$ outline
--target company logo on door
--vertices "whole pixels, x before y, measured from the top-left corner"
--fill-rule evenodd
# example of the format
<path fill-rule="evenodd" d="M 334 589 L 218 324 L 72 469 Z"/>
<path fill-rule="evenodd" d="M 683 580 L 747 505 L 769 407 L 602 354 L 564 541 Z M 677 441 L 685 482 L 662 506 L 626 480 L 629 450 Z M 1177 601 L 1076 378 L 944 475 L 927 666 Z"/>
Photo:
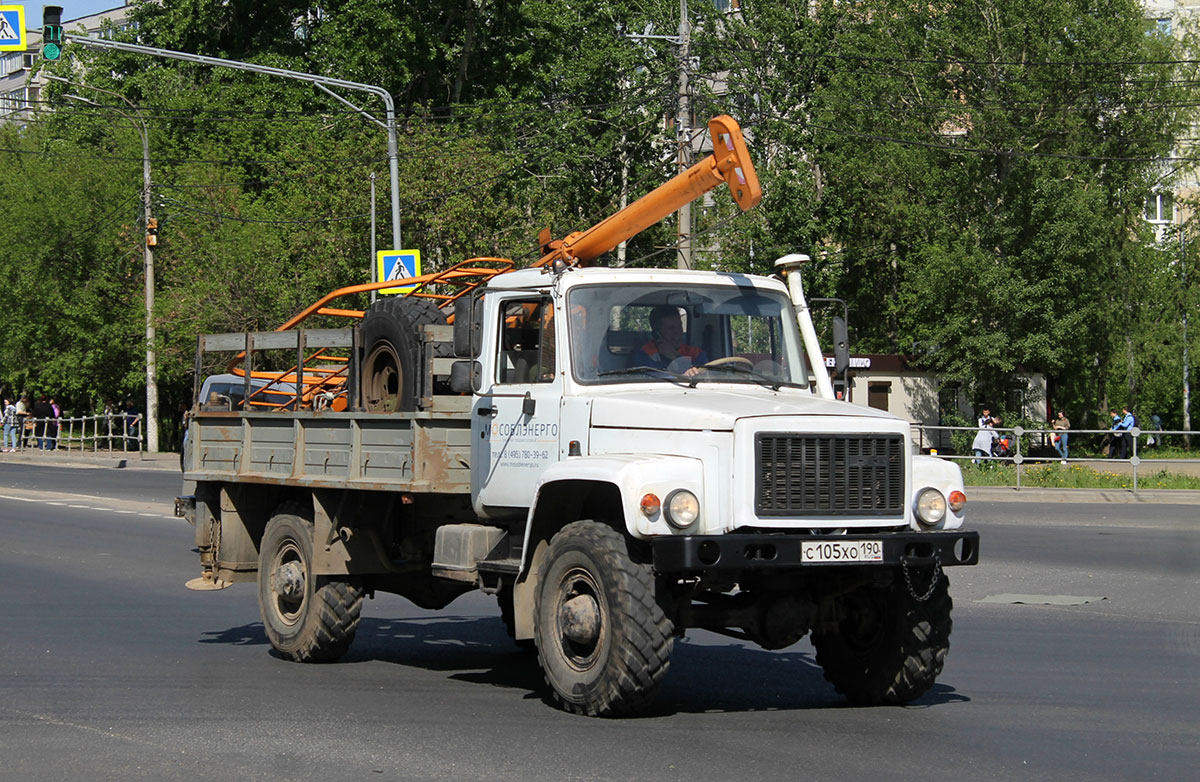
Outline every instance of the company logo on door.
<path fill-rule="evenodd" d="M 536 423 L 532 422 L 522 424 L 492 423 L 492 435 L 502 437 L 525 438 L 558 437 L 558 423 Z"/>

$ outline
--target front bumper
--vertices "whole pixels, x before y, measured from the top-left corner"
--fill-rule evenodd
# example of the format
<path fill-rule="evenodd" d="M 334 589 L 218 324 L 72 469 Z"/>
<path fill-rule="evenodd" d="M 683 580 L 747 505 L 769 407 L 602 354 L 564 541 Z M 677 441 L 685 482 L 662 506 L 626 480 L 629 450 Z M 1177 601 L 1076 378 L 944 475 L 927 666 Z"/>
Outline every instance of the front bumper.
<path fill-rule="evenodd" d="M 801 570 L 814 568 L 856 566 L 926 566 L 939 562 L 942 567 L 978 564 L 979 536 L 975 531 L 954 530 L 921 532 L 907 530 L 894 532 L 838 535 L 784 534 L 768 533 L 662 537 L 651 540 L 654 567 L 660 573 L 768 571 Z M 851 542 L 863 540 L 881 541 L 883 558 L 878 561 L 806 562 L 802 554 L 805 543 Z"/>

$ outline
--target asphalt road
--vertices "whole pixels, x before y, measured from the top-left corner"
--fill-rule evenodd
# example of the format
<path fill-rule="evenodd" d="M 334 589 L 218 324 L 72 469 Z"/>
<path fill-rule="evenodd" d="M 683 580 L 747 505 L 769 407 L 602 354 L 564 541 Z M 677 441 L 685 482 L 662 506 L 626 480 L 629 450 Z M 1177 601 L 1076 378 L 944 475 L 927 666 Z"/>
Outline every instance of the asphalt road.
<path fill-rule="evenodd" d="M 296 779 L 567 780 L 896 779 L 1187 779 L 1200 759 L 1196 714 L 1200 696 L 1200 526 L 1195 506 L 974 503 L 971 519 L 983 537 L 981 566 L 951 571 L 955 625 L 947 667 L 935 688 L 909 708 L 848 707 L 823 680 L 807 641 L 778 653 L 699 631 L 679 642 L 656 707 L 637 719 L 597 720 L 565 715 L 548 704 L 535 659 L 511 647 L 492 598 L 470 595 L 440 612 L 426 612 L 388 595 L 367 604 L 356 644 L 342 663 L 314 666 L 288 663 L 272 655 L 262 632 L 253 588 L 243 584 L 218 593 L 190 593 L 181 585 L 199 572 L 189 525 L 169 517 L 177 476 L 131 470 L 74 470 L 7 465 L 0 469 L 0 699 L 0 779 Z M 991 602 L 1006 594 L 1033 600 L 1091 599 L 1077 606 Z"/>

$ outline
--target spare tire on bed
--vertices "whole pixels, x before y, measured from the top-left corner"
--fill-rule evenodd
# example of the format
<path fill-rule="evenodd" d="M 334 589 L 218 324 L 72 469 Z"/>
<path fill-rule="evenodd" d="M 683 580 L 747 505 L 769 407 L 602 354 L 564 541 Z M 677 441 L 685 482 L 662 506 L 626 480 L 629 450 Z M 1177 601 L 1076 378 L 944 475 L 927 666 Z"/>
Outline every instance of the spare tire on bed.
<path fill-rule="evenodd" d="M 361 406 L 364 411 L 383 413 L 413 411 L 417 409 L 418 391 L 417 378 L 422 366 L 421 328 L 426 325 L 446 325 L 446 317 L 433 299 L 410 297 L 379 299 L 367 312 L 360 326 L 360 333 L 364 356 L 361 367 Z"/>

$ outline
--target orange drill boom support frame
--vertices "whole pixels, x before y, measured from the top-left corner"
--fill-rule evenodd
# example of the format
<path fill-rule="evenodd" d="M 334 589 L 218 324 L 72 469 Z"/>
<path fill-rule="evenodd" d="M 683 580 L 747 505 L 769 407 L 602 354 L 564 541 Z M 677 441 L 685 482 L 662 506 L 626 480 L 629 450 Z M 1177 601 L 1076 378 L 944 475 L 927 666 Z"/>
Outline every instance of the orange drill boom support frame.
<path fill-rule="evenodd" d="M 533 265 L 538 267 L 561 262 L 570 265 L 586 266 L 627 240 L 723 183 L 727 183 L 735 202 L 743 212 L 752 208 L 761 201 L 761 188 L 738 123 L 726 114 L 710 119 L 708 124 L 714 150 L 712 154 L 626 207 L 585 231 L 571 233 L 561 240 L 550 241 L 548 230 L 541 237 L 545 255 Z M 396 287 L 412 287 L 411 291 L 404 295 L 434 298 L 442 308 L 496 276 L 517 268 L 513 260 L 497 258 L 471 258 L 442 271 L 410 278 L 348 286 L 331 292 L 280 326 L 277 331 L 292 329 L 314 314 L 361 318 L 363 311 L 326 307 L 330 302 L 343 296 Z M 253 371 L 253 377 L 270 378 L 276 383 L 299 381 L 302 403 L 310 405 L 316 394 L 345 387 L 348 367 L 339 372 L 293 367 L 285 373 Z M 228 363 L 228 371 L 244 376 L 244 354 L 238 354 Z M 311 358 L 346 361 L 317 352 Z"/>

